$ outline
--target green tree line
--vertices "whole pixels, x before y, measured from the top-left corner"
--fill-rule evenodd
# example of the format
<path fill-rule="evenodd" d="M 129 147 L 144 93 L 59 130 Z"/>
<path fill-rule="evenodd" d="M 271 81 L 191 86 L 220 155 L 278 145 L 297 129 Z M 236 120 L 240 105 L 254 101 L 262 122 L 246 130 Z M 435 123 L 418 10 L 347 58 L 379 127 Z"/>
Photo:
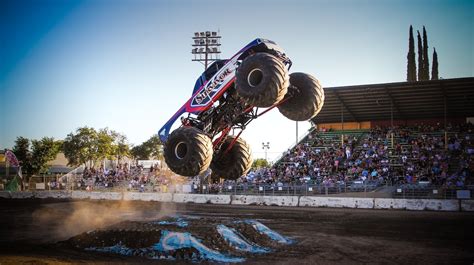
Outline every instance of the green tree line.
<path fill-rule="evenodd" d="M 48 169 L 48 162 L 54 160 L 59 152 L 63 152 L 68 161 L 68 166 L 78 166 L 83 165 L 91 167 L 99 163 L 105 159 L 112 160 L 121 161 L 126 157 L 143 160 L 154 158 L 162 159 L 163 151 L 161 140 L 155 135 L 140 145 L 134 146 L 130 145 L 126 136 L 115 131 L 105 128 L 97 130 L 89 127 L 82 127 L 73 132 L 69 133 L 64 140 L 55 140 L 54 138 L 44 137 L 39 140 L 33 140 L 23 137 L 17 137 L 14 144 L 13 151 L 19 160 L 22 171 L 28 177 L 32 175 L 47 173 Z"/>

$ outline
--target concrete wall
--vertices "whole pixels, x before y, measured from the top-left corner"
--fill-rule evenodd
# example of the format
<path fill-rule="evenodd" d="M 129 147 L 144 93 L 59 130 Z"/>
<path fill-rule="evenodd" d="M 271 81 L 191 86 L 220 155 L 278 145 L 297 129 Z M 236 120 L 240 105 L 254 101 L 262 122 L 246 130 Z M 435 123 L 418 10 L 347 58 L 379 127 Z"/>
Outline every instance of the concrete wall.
<path fill-rule="evenodd" d="M 140 192 L 108 192 L 66 191 L 45 191 L 23 192 L 14 192 L 0 191 L 0 199 L 54 198 L 61 199 L 80 199 L 103 200 L 134 200 L 185 203 L 198 203 L 221 204 L 244 205 L 264 205 L 271 206 L 316 207 L 349 208 L 378 209 L 415 210 L 446 211 L 474 211 L 474 200 L 450 200 L 428 199 L 403 199 L 381 198 L 365 198 L 310 196 L 267 196 L 245 195 L 226 195 L 204 194 L 138 193 Z"/>
<path fill-rule="evenodd" d="M 474 211 L 474 200 L 462 200 L 461 203 L 461 211 Z"/>
<path fill-rule="evenodd" d="M 236 205 L 257 205 L 278 206 L 298 206 L 299 196 L 266 196 L 244 195 L 232 195 L 232 200 L 231 204 Z"/>
<path fill-rule="evenodd" d="M 129 192 L 125 192 L 127 193 L 123 193 L 123 200 L 133 200 L 150 201 L 171 202 L 172 200 L 172 194 L 170 193 L 149 193 Z"/>
<path fill-rule="evenodd" d="M 10 199 L 11 197 L 11 196 L 10 192 L 6 191 L 0 191 L 0 198 L 6 199 Z"/>
<path fill-rule="evenodd" d="M 225 195 L 203 194 L 185 194 L 175 193 L 177 194 L 173 194 L 173 199 L 172 201 L 176 203 L 200 203 L 221 204 L 230 204 L 231 202 L 231 196 L 229 195 Z"/>
<path fill-rule="evenodd" d="M 459 200 L 450 200 L 428 199 L 397 199 L 375 198 L 374 201 L 374 209 L 392 209 L 415 210 L 421 210 L 444 211 L 460 211 Z"/>
<path fill-rule="evenodd" d="M 34 198 L 33 196 L 33 192 L 27 191 L 23 192 L 10 192 L 11 198 L 14 199 L 19 199 Z"/>
<path fill-rule="evenodd" d="M 33 192 L 33 197 L 42 199 L 49 198 L 64 199 L 71 198 L 71 193 L 66 191 L 58 191 L 54 192 L 46 191 L 42 192 L 40 191 L 37 191 Z"/>
<path fill-rule="evenodd" d="M 370 209 L 374 208 L 374 198 L 361 198 L 339 197 L 327 197 L 305 196 L 301 196 L 299 206 L 303 207 L 307 206 L 312 207 L 321 207 L 344 208 L 359 208 Z"/>

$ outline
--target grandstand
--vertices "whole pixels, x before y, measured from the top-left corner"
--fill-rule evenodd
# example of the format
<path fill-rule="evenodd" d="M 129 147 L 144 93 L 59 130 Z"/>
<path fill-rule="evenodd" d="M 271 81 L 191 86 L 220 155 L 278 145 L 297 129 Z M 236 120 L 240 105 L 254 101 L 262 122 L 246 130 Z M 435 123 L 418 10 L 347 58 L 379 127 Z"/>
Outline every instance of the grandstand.
<path fill-rule="evenodd" d="M 272 171 L 264 173 L 260 179 L 268 183 L 273 181 L 278 182 L 282 179 L 286 182 L 320 184 L 333 188 L 342 185 L 352 191 L 365 190 L 373 190 L 380 186 L 398 184 L 397 188 L 391 189 L 395 196 L 406 196 L 406 191 L 420 196 L 438 194 L 433 188 L 435 186 L 472 188 L 473 154 L 473 127 L 471 123 L 474 112 L 474 77 L 454 79 L 407 83 L 395 83 L 325 88 L 325 104 L 321 112 L 312 121 L 315 125 L 312 132 L 303 139 L 276 162 Z"/>

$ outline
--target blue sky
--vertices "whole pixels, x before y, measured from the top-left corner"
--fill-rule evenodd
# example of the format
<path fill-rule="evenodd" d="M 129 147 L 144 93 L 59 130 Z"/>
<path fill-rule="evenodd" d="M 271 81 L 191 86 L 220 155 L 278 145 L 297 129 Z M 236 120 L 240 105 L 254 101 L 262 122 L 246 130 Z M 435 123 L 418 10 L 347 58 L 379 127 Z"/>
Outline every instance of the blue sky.
<path fill-rule="evenodd" d="M 391 1 L 387 0 L 283 1 L 209 1 L 95 0 L 91 1 L 35 0 L 10 1 L 0 0 L 0 95 L 2 110 L 0 117 L 0 148 L 11 148 L 17 135 L 35 139 L 47 136 L 61 139 L 80 126 L 107 127 L 126 134 L 132 144 L 139 144 L 155 133 L 190 96 L 195 80 L 203 69 L 202 65 L 191 61 L 191 37 L 194 31 L 219 30 L 222 36 L 222 57 L 229 57 L 257 36 L 272 39 L 284 48 L 294 63 L 292 70 L 312 73 L 325 87 L 345 85 L 397 82 L 406 80 L 406 57 L 408 46 L 408 29 L 411 24 L 420 31 L 424 24 L 427 29 L 431 56 L 434 46 L 438 53 L 440 76 L 444 78 L 467 77 L 474 76 L 474 42 L 474 1 Z M 295 141 L 295 123 L 287 120 L 275 110 L 255 121 L 242 136 L 253 146 L 255 157 L 263 157 L 261 141 L 271 142 L 269 158 L 274 158 Z M 309 128 L 308 123 L 299 123 L 301 133 Z"/>

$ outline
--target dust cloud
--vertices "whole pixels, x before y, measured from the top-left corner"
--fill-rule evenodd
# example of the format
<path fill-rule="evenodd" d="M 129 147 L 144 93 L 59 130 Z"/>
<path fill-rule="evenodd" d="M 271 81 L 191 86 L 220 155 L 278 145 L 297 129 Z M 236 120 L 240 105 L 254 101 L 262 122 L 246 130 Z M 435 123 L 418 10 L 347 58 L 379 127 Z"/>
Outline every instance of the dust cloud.
<path fill-rule="evenodd" d="M 45 205 L 32 213 L 33 222 L 36 227 L 40 227 L 43 233 L 47 233 L 49 241 L 64 240 L 81 233 L 106 227 L 122 221 L 143 221 L 156 220 L 168 216 L 172 216 L 176 214 L 176 205 L 173 203 L 158 203 L 154 204 L 132 201 L 79 201 L 68 204 L 62 203 L 57 203 Z"/>

